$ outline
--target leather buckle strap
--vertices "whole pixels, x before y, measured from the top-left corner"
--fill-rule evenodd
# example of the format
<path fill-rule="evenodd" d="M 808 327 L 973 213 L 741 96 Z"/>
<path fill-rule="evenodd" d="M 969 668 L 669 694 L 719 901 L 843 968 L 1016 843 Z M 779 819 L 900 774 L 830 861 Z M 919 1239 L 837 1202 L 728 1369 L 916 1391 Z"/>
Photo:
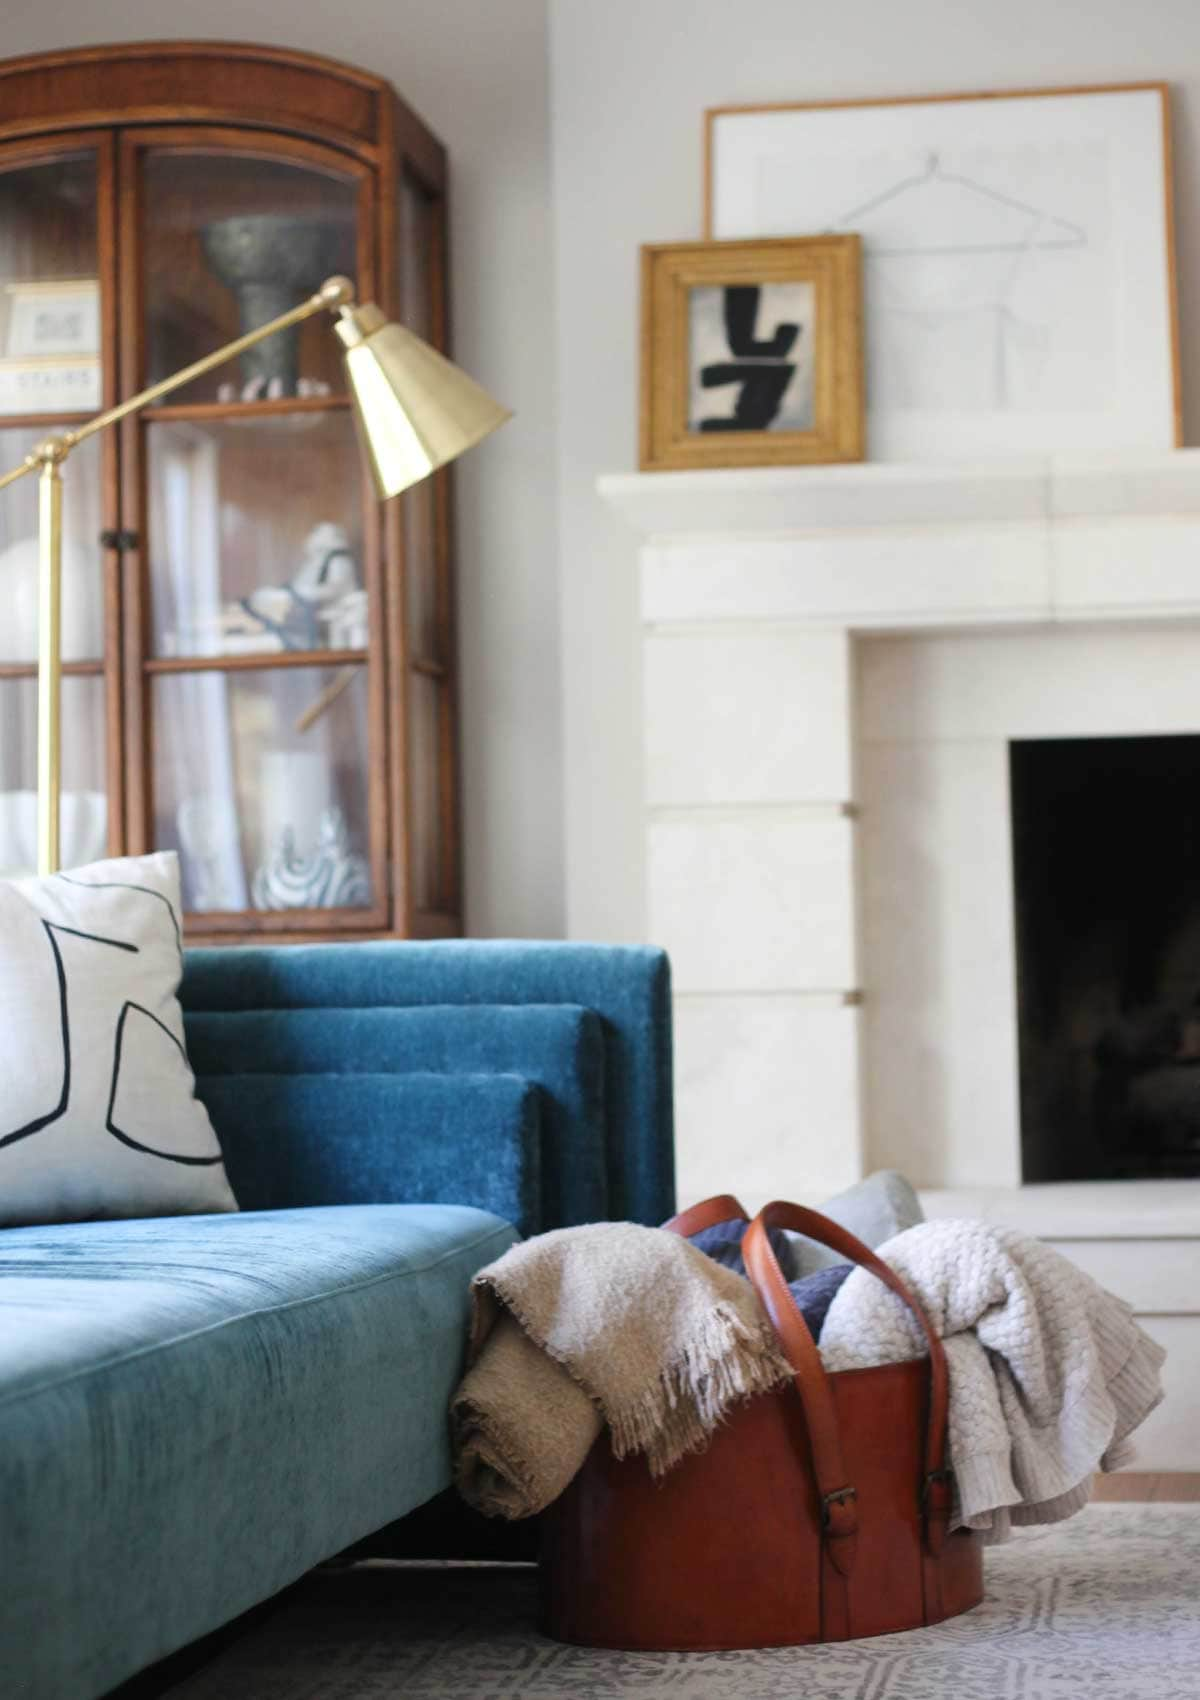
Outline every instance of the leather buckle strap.
<path fill-rule="evenodd" d="M 748 1230 L 742 1246 L 747 1269 L 774 1325 L 796 1377 L 809 1426 L 815 1472 L 820 1490 L 846 1477 L 837 1437 L 837 1422 L 820 1357 L 794 1305 L 767 1239 L 767 1227 L 786 1227 L 806 1234 L 870 1271 L 908 1306 L 925 1336 L 929 1355 L 929 1404 L 924 1447 L 924 1468 L 931 1478 L 928 1495 L 922 1494 L 927 1550 L 940 1550 L 945 1537 L 951 1499 L 939 1472 L 945 1467 L 948 1402 L 948 1372 L 943 1344 L 924 1311 L 897 1273 L 847 1231 L 812 1210 L 777 1200 L 765 1206 Z M 833 1550 L 847 1552 L 853 1543 L 840 1541 Z"/>
<path fill-rule="evenodd" d="M 923 1506 L 927 1505 L 939 1484 L 944 1484 L 948 1487 L 953 1480 L 953 1470 L 949 1467 L 945 1467 L 926 1474 L 922 1486 L 921 1501 Z"/>
<path fill-rule="evenodd" d="M 821 1499 L 822 1529 L 833 1536 L 847 1536 L 857 1531 L 857 1513 L 848 1507 L 857 1500 L 857 1491 L 852 1485 L 824 1494 Z M 846 1508 L 846 1516 L 837 1516 L 834 1507 Z"/>
<path fill-rule="evenodd" d="M 823 1493 L 820 1500 L 822 1535 L 823 1565 L 832 1566 L 831 1570 L 824 1569 L 823 1608 L 824 1633 L 830 1638 L 842 1639 L 850 1636 L 849 1597 L 844 1587 L 856 1560 L 858 1525 L 856 1504 L 857 1492 L 853 1485 Z"/>
<path fill-rule="evenodd" d="M 925 1474 L 920 1497 L 924 1541 L 929 1551 L 935 1558 L 941 1553 L 947 1534 L 952 1498 L 953 1470 L 948 1466 Z"/>

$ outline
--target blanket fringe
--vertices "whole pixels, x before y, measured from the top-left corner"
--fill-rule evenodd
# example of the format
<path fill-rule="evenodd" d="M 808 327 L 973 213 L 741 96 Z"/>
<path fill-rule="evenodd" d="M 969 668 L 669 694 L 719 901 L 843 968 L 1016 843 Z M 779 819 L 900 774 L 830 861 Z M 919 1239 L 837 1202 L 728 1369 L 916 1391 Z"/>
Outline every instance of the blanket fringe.
<path fill-rule="evenodd" d="M 630 1453 L 645 1453 L 652 1476 L 661 1477 L 687 1453 L 703 1450 L 731 1405 L 777 1386 L 792 1374 L 780 1353 L 772 1332 L 750 1327 L 728 1304 L 718 1303 L 709 1313 L 702 1328 L 678 1358 L 664 1366 L 658 1378 L 630 1407 L 606 1410 L 614 1455 L 620 1459 Z"/>

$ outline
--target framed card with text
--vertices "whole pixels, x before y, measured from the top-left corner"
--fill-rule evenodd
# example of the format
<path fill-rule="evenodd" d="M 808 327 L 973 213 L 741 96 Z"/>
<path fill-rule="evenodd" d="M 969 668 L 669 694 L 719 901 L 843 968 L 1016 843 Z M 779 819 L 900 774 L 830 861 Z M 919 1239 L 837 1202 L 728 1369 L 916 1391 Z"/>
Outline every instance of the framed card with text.
<path fill-rule="evenodd" d="M 864 453 L 859 239 L 854 235 L 783 240 L 655 245 L 642 248 L 642 324 L 640 465 L 643 470 L 760 466 L 860 460 Z"/>
<path fill-rule="evenodd" d="M 710 110 L 706 115 L 706 234 L 719 240 L 781 238 L 798 231 L 857 232 L 862 236 L 869 434 L 873 459 L 980 458 L 1027 453 L 1170 450 L 1180 439 L 1169 99 L 1165 84 Z"/>

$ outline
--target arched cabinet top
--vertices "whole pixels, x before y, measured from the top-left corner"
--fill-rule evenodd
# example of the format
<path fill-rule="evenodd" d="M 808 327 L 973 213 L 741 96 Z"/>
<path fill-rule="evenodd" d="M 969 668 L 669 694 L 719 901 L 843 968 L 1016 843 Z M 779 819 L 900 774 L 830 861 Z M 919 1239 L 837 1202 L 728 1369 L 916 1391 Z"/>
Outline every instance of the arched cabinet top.
<path fill-rule="evenodd" d="M 77 128 L 171 122 L 250 124 L 324 141 L 372 161 L 397 143 L 430 183 L 439 183 L 444 175 L 444 150 L 385 80 L 351 65 L 312 54 L 249 43 L 167 41 L 91 47 L 0 60 L 0 140 Z"/>

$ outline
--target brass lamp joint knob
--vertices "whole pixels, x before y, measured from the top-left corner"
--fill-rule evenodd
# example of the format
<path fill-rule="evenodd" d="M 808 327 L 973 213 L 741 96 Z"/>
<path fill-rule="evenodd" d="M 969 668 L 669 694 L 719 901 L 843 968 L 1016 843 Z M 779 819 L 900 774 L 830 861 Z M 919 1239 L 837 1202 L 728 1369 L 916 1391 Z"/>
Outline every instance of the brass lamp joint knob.
<path fill-rule="evenodd" d="M 353 305 L 355 297 L 355 286 L 349 278 L 343 275 L 336 275 L 326 280 L 317 292 L 316 299 L 325 307 L 332 309 Z"/>
<path fill-rule="evenodd" d="M 32 467 L 42 467 L 61 464 L 67 457 L 76 440 L 73 433 L 65 433 L 61 435 L 47 438 L 35 445 L 26 458 L 26 464 Z"/>

